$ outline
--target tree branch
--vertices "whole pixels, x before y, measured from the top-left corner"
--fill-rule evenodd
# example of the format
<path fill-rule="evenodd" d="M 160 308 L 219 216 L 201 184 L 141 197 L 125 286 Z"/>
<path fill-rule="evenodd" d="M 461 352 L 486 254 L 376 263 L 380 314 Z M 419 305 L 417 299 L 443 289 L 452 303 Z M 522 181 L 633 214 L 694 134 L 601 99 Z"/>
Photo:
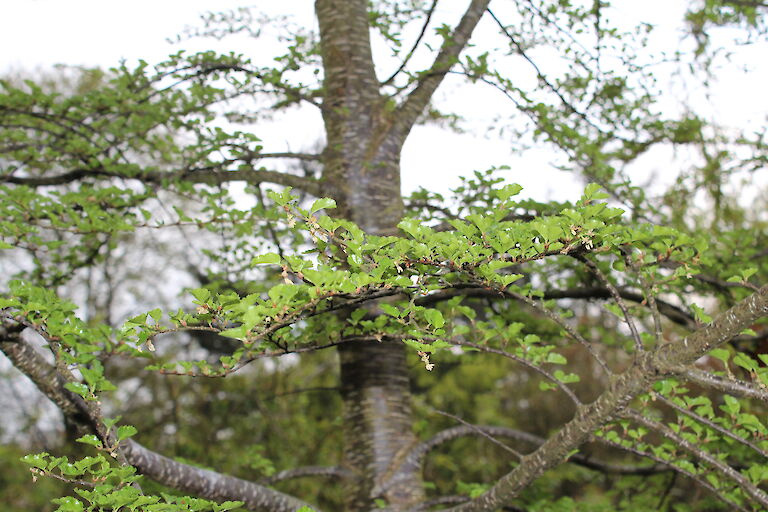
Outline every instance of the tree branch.
<path fill-rule="evenodd" d="M 270 183 L 287 186 L 302 190 L 315 196 L 323 195 L 321 182 L 315 179 L 274 171 L 252 169 L 248 170 L 227 170 L 217 167 L 198 169 L 189 169 L 173 172 L 151 172 L 132 175 L 125 175 L 106 171 L 102 169 L 75 169 L 62 174 L 51 176 L 30 177 L 0 176 L 0 182 L 36 187 L 68 184 L 86 178 L 116 178 L 137 180 L 143 183 L 160 183 L 165 180 L 179 180 L 194 183 L 213 185 L 220 185 L 224 183 L 240 181 L 255 185 L 263 183 Z"/>
<path fill-rule="evenodd" d="M 459 23 L 451 35 L 446 38 L 431 67 L 423 75 L 415 89 L 410 93 L 398 109 L 395 117 L 399 126 L 399 133 L 405 136 L 429 102 L 437 88 L 442 82 L 446 74 L 457 61 L 460 53 L 466 46 L 472 33 L 491 0 L 472 0 Z"/>
<path fill-rule="evenodd" d="M 679 413 L 687 416 L 717 432 L 724 437 L 727 437 L 753 450 L 768 460 L 768 452 L 767 452 L 749 440 L 741 437 L 731 431 L 704 417 L 690 410 L 679 405 L 670 399 L 662 395 L 657 394 L 655 398 L 665 404 Z"/>
<path fill-rule="evenodd" d="M 607 299 L 611 298 L 611 293 L 606 287 L 586 287 L 580 288 L 561 290 L 549 290 L 544 292 L 544 300 L 555 299 L 564 299 L 568 298 L 577 299 Z M 692 329 L 695 327 L 695 318 L 680 307 L 657 298 L 656 301 L 660 314 L 676 324 Z M 641 304 L 645 301 L 644 295 L 622 288 L 617 289 L 620 298 Z"/>
<path fill-rule="evenodd" d="M 768 4 L 762 2 L 757 0 L 723 0 L 723 3 L 737 6 L 741 7 L 764 8 L 768 8 Z"/>
<path fill-rule="evenodd" d="M 737 510 L 741 512 L 748 512 L 746 508 L 742 507 L 726 497 L 721 493 L 701 475 L 694 474 L 687 470 L 675 465 L 669 465 L 672 470 L 690 479 L 698 485 L 712 493 L 714 497 L 722 501 L 732 507 L 732 510 Z M 619 443 L 602 438 L 600 442 L 612 447 L 630 452 L 640 457 L 655 461 L 657 464 L 668 465 L 663 459 L 651 452 L 643 451 L 631 446 L 625 446 Z"/>
<path fill-rule="evenodd" d="M 318 197 L 324 195 L 323 188 L 321 182 L 315 179 L 275 171 L 259 170 L 235 170 L 231 171 L 222 169 L 213 170 L 203 169 L 178 173 L 178 178 L 184 181 L 212 185 L 220 185 L 227 182 L 241 181 L 254 185 L 265 183 L 287 186 L 298 189 Z M 160 172 L 149 175 L 152 182 L 159 182 L 168 178 L 173 179 L 174 175 L 166 176 Z"/>
<path fill-rule="evenodd" d="M 634 410 L 629 409 L 624 411 L 623 415 L 644 426 L 658 433 L 699 460 L 708 464 L 714 468 L 722 475 L 733 481 L 746 494 L 768 509 L 768 495 L 758 487 L 752 484 L 749 479 L 733 468 L 724 463 L 715 456 L 702 449 L 676 433 L 671 429 L 662 423 L 651 420 Z"/>
<path fill-rule="evenodd" d="M 697 384 L 706 387 L 712 388 L 736 397 L 751 399 L 758 399 L 768 404 L 768 391 L 751 385 L 747 382 L 734 379 L 728 379 L 700 370 L 681 367 L 678 373 L 679 376 Z"/>
<path fill-rule="evenodd" d="M 428 10 L 420 32 L 410 50 L 396 71 L 388 78 L 382 82 L 382 85 L 387 85 L 392 82 L 395 78 L 405 67 L 417 49 L 425 33 L 435 9 L 439 0 L 434 0 Z"/>
<path fill-rule="evenodd" d="M 446 339 L 447 342 L 457 346 L 466 346 L 478 351 L 495 354 L 512 360 L 538 373 L 558 387 L 564 393 L 568 396 L 577 408 L 582 404 L 576 394 L 565 384 L 551 374 L 551 373 L 537 365 L 523 358 L 509 352 L 499 349 L 458 339 Z"/>
<path fill-rule="evenodd" d="M 537 447 L 541 446 L 546 440 L 538 436 L 522 431 L 510 428 L 497 426 L 462 425 L 446 429 L 436 434 L 430 439 L 419 444 L 409 453 L 405 463 L 412 464 L 422 464 L 427 453 L 440 445 L 457 438 L 469 436 L 485 436 L 506 438 L 513 439 Z M 574 454 L 566 461 L 607 474 L 632 475 L 648 475 L 671 471 L 671 466 L 661 463 L 649 466 L 616 465 L 591 459 L 587 456 L 580 454 Z"/>
<path fill-rule="evenodd" d="M 310 476 L 324 476 L 341 479 L 347 478 L 351 476 L 351 472 L 341 467 L 335 466 L 330 467 L 326 466 L 307 466 L 305 467 L 295 468 L 281 471 L 274 474 L 259 481 L 260 485 L 270 486 L 278 482 L 298 478 Z"/>
<path fill-rule="evenodd" d="M 691 364 L 705 353 L 723 344 L 760 318 L 768 314 L 768 284 L 760 290 L 723 313 L 710 323 L 679 342 L 665 344 L 650 352 L 637 354 L 635 361 L 628 370 L 612 379 L 608 389 L 590 404 L 578 407 L 574 417 L 534 452 L 526 456 L 515 469 L 505 475 L 488 491 L 467 503 L 449 509 L 456 512 L 492 510 L 511 500 L 548 469 L 555 467 L 565 461 L 572 450 L 577 448 L 587 440 L 595 429 L 609 421 L 635 397 L 649 388 L 653 382 L 664 378 L 673 373 L 675 368 Z"/>
<path fill-rule="evenodd" d="M 424 306 L 431 305 L 448 300 L 456 296 L 490 298 L 500 298 L 504 296 L 496 291 L 481 287 L 473 288 L 467 287 L 465 288 L 454 288 L 434 293 L 416 299 L 415 304 Z M 609 299 L 613 296 L 606 287 L 585 287 L 560 290 L 544 290 L 543 300 L 558 299 L 582 299 L 586 300 L 597 299 Z M 695 318 L 679 307 L 664 301 L 656 299 L 660 314 L 677 324 L 691 329 L 695 327 Z M 625 289 L 619 288 L 618 293 L 623 299 L 642 304 L 645 300 L 642 294 Z"/>
<path fill-rule="evenodd" d="M 641 352 L 644 350 L 643 343 L 639 333 L 631 315 L 619 292 L 604 273 L 599 268 L 596 264 L 583 255 L 575 255 L 574 257 L 585 265 L 603 284 L 607 288 L 615 302 L 623 314 L 624 320 L 632 335 L 636 351 Z"/>
<path fill-rule="evenodd" d="M 121 446 L 130 464 L 136 467 L 140 473 L 166 486 L 197 496 L 216 501 L 236 500 L 243 501 L 247 510 L 270 512 L 294 512 L 303 506 L 310 505 L 294 497 L 249 481 L 182 463 L 156 453 L 131 440 Z"/>
<path fill-rule="evenodd" d="M 181 463 L 156 453 L 131 440 L 124 440 L 119 445 L 118 450 L 127 463 L 136 467 L 138 472 L 164 485 L 204 498 L 218 501 L 233 500 L 244 501 L 247 509 L 257 511 L 292 512 L 308 504 L 291 496 L 248 481 Z M 94 416 L 93 411 L 83 399 L 65 389 L 66 379 L 30 345 L 21 338 L 19 328 L 4 322 L 0 326 L 0 349 L 22 373 L 26 375 L 64 414 L 86 432 L 96 432 L 106 445 L 108 440 L 103 438 L 105 433 L 98 426 L 102 419 Z"/>
<path fill-rule="evenodd" d="M 271 158 L 284 159 L 294 159 L 304 161 L 320 161 L 322 157 L 320 154 L 308 153 L 284 152 L 263 153 L 257 152 L 244 152 L 243 155 L 248 161 Z"/>

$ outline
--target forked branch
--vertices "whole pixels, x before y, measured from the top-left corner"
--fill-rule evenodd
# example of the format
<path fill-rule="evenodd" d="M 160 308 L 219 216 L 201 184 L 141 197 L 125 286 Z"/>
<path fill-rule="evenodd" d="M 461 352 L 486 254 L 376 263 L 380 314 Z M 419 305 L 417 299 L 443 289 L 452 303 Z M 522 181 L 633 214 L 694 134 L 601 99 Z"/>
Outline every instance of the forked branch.
<path fill-rule="evenodd" d="M 217 501 L 234 500 L 244 501 L 247 509 L 257 511 L 293 512 L 307 504 L 296 498 L 252 482 L 185 464 L 163 456 L 131 440 L 124 440 L 118 445 L 119 456 L 129 464 L 137 468 L 138 472 L 166 486 L 200 497 Z M 7 321 L 0 325 L 0 350 L 72 421 L 83 431 L 96 433 L 107 446 L 107 439 L 103 439 L 103 418 L 95 417 L 93 409 L 83 399 L 63 387 L 67 379 L 60 375 L 55 367 L 48 363 L 37 350 L 22 339 L 20 331 Z"/>
<path fill-rule="evenodd" d="M 494 510 L 512 499 L 547 470 L 561 464 L 567 459 L 570 452 L 583 444 L 597 428 L 614 418 L 636 396 L 648 390 L 653 383 L 674 373 L 675 369 L 689 365 L 711 350 L 727 342 L 757 320 L 768 315 L 768 284 L 720 315 L 709 324 L 691 334 L 683 340 L 662 345 L 653 351 L 639 354 L 630 368 L 613 379 L 607 390 L 591 404 L 578 407 L 574 417 L 534 452 L 523 459 L 518 466 L 504 476 L 489 490 L 477 498 L 449 510 L 457 512 Z M 762 505 L 768 504 L 760 492 L 749 492 L 749 496 Z"/>

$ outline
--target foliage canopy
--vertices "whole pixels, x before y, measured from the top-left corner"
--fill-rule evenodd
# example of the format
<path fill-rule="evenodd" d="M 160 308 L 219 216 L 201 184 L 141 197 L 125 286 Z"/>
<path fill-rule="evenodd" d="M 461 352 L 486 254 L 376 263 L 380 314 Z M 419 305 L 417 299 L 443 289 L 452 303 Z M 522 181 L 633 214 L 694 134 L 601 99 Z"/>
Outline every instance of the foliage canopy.
<path fill-rule="evenodd" d="M 159 64 L 120 65 L 105 73 L 91 71 L 76 83 L 0 81 L 0 261 L 4 268 L 0 306 L 0 350 L 62 413 L 70 442 L 22 458 L 34 475 L 65 481 L 55 511 L 395 510 L 759 510 L 768 508 L 768 394 L 766 221 L 764 203 L 747 209 L 729 192 L 739 178 L 755 189 L 766 159 L 764 134 L 731 134 L 689 109 L 665 116 L 649 49 L 653 26 L 627 31 L 610 24 L 608 2 L 528 1 L 495 7 L 487 0 L 471 0 L 452 22 L 437 1 L 315 1 L 316 28 L 299 27 L 286 19 L 255 18 L 249 9 L 209 15 L 193 37 L 246 33 L 260 40 L 265 23 L 282 24 L 278 53 L 269 63 L 237 54 L 178 52 Z M 451 102 L 434 100 L 439 86 L 493 91 L 515 113 L 496 122 L 501 136 L 520 151 L 533 143 L 551 148 L 560 167 L 579 176 L 585 186 L 566 203 L 526 200 L 506 169 L 473 172 L 448 198 L 422 189 L 403 199 L 400 190 L 400 152 L 414 126 L 430 122 L 461 129 L 468 125 Z M 719 60 L 711 35 L 720 26 L 740 27 L 751 39 L 765 35 L 763 3 L 707 0 L 689 9 L 692 67 L 707 77 Z M 320 151 L 268 152 L 258 134 L 268 120 L 300 108 L 316 109 L 324 126 Z M 663 193 L 653 195 L 630 178 L 651 157 L 672 149 L 701 156 Z"/>

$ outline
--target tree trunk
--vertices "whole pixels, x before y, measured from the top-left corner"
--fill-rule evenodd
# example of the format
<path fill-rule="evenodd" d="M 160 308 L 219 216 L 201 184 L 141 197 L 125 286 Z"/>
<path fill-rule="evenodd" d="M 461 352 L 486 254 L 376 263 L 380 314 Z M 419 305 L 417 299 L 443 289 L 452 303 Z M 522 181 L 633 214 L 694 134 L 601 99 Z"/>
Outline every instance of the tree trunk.
<path fill-rule="evenodd" d="M 399 161 L 402 137 L 397 137 L 383 109 L 384 103 L 373 68 L 368 27 L 367 4 L 364 0 L 337 1 L 317 0 L 316 8 L 321 34 L 321 51 L 326 72 L 323 111 L 327 142 L 323 157 L 324 171 L 323 176 L 324 186 L 337 201 L 341 215 L 359 225 L 370 234 L 395 235 L 403 210 L 400 186 Z M 345 464 L 353 473 L 346 490 L 346 509 L 355 511 L 375 508 L 374 499 L 384 499 L 394 509 L 403 509 L 424 499 L 419 474 L 399 475 L 391 480 L 397 469 L 398 459 L 416 440 L 412 430 L 409 386 L 404 346 L 392 343 L 360 342 L 340 348 L 342 391 L 344 406 L 345 441 L 344 452 Z"/>

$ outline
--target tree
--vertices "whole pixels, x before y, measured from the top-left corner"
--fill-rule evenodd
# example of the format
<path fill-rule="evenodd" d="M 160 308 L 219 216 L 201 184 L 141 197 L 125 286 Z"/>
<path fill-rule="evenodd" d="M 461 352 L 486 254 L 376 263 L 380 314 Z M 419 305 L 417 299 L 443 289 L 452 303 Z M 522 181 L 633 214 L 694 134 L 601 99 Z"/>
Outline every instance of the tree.
<path fill-rule="evenodd" d="M 175 54 L 162 64 L 114 68 L 105 86 L 65 97 L 28 81 L 23 87 L 4 82 L 0 105 L 2 153 L 2 246 L 21 266 L 1 301 L 0 351 L 60 409 L 74 438 L 93 449 L 73 461 L 46 453 L 24 457 L 34 473 L 71 482 L 75 494 L 55 500 L 61 511 L 98 510 L 308 510 L 318 495 L 335 509 L 551 510 L 578 507 L 565 491 L 543 501 L 535 483 L 567 479 L 547 471 L 576 464 L 621 484 L 638 475 L 648 480 L 644 500 L 692 483 L 707 492 L 694 506 L 752 510 L 768 507 L 768 431 L 759 416 L 765 411 L 768 359 L 760 352 L 768 306 L 765 254 L 759 216 L 751 217 L 735 203 L 715 201 L 714 220 L 702 211 L 682 219 L 629 180 L 630 171 L 655 147 L 750 148 L 755 152 L 743 161 L 726 152 L 695 170 L 716 199 L 726 186 L 725 161 L 755 167 L 766 159 L 762 138 L 725 140 L 697 115 L 662 116 L 656 106 L 652 67 L 644 63 L 642 38 L 607 25 L 604 2 L 583 6 L 562 2 L 521 2 L 496 13 L 486 0 L 471 0 L 457 23 L 428 30 L 438 3 L 316 0 L 318 34 L 291 27 L 275 66 L 259 66 L 242 55 Z M 212 378 L 212 383 L 187 384 L 199 392 L 233 394 L 248 405 L 249 391 L 227 388 L 227 377 L 242 386 L 261 377 L 248 371 L 263 359 L 336 350 L 338 358 L 338 401 L 316 402 L 303 396 L 285 409 L 314 418 L 324 428 L 304 447 L 293 431 L 313 431 L 300 416 L 278 435 L 250 427 L 262 441 L 287 437 L 284 460 L 319 457 L 312 465 L 278 472 L 258 450 L 249 457 L 266 476 L 241 478 L 160 453 L 173 445 L 153 436 L 132 440 L 149 425 L 120 419 L 120 405 L 131 409 L 124 379 L 137 374 L 155 389 L 154 375 Z M 456 119 L 438 110 L 434 93 L 450 76 L 501 92 L 528 124 L 513 124 L 521 141 L 544 141 L 564 156 L 563 164 L 589 183 L 576 202 L 559 204 L 517 199 L 521 189 L 493 172 L 476 172 L 449 201 L 424 190 L 403 201 L 400 190 L 400 152 L 416 123 Z M 184 243 L 164 255 L 201 284 L 187 288 L 193 299 L 177 311 L 155 307 L 151 287 L 174 288 L 174 278 L 146 270 L 143 305 L 121 325 L 110 326 L 111 316 L 80 318 L 68 295 L 89 268 L 108 271 L 131 244 L 150 254 L 140 234 L 160 228 L 182 232 Z M 300 105 L 317 107 L 324 125 L 323 150 L 317 153 L 266 152 L 258 143 L 259 119 Z M 500 445 L 513 461 L 488 454 L 498 472 L 489 481 L 455 486 L 464 465 L 477 471 L 473 448 L 464 448 L 447 478 L 446 467 L 425 468 L 429 456 L 454 440 L 475 436 Z M 523 431 L 522 401 L 478 410 L 459 391 L 490 380 L 499 389 L 524 388 L 526 403 L 554 401 L 552 420 L 538 432 Z M 703 55 L 710 22 L 743 22 L 761 28 L 762 4 L 710 3 L 691 14 Z M 388 43 L 402 63 L 386 79 L 372 57 L 371 34 Z M 338 480 L 341 492 L 323 496 L 325 483 L 295 487 L 306 495 L 276 490 L 277 482 L 308 476 Z M 469 44 L 480 22 L 497 31 L 506 48 L 495 53 Z M 242 11 L 210 18 L 207 32 L 251 30 Z M 716 243 L 690 219 L 718 222 L 726 205 L 733 225 Z M 559 49 L 569 67 L 546 74 L 537 60 L 537 48 Z M 603 490 L 576 492 L 615 510 L 617 497 Z M 217 426 L 231 411 L 217 410 L 209 395 L 204 415 Z M 299 161 L 305 167 L 261 166 L 269 160 Z M 474 361 L 481 374 L 454 385 Z M 682 185 L 665 196 L 674 207 L 686 189 Z M 414 45 L 403 48 L 403 35 L 416 26 Z M 175 348 L 190 339 L 199 344 L 186 355 Z M 455 400 L 458 411 L 440 411 L 436 405 Z M 52 356 L 49 360 L 35 345 L 35 334 Z M 532 69 L 532 86 L 516 72 Z M 291 376 L 289 367 L 262 371 Z M 712 319 L 697 302 L 721 313 Z M 250 431 L 240 423 L 234 432 L 245 437 Z M 129 415 L 150 422 L 145 410 Z M 242 195 L 228 185 L 245 182 Z M 188 254 L 197 245 L 205 259 Z M 485 415 L 497 424 L 476 424 Z"/>

